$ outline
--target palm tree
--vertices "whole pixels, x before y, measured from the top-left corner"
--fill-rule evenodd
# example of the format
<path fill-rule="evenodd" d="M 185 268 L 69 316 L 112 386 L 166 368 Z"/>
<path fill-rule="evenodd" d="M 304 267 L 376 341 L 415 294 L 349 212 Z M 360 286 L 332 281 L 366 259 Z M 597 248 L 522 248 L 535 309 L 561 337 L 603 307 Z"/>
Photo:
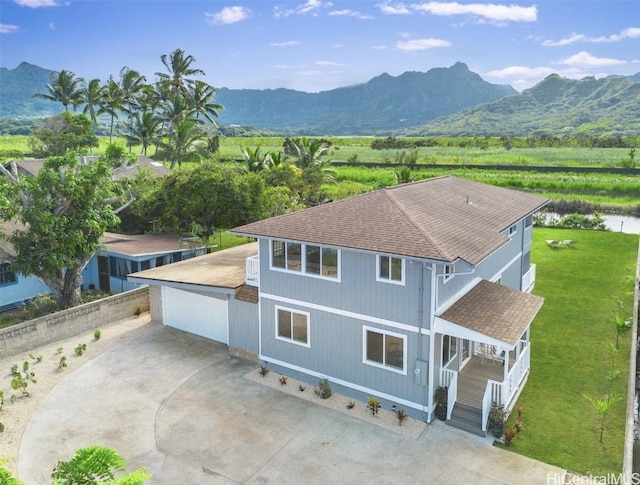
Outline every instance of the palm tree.
<path fill-rule="evenodd" d="M 128 136 L 130 146 L 134 144 L 142 144 L 142 154 L 146 156 L 147 154 L 147 148 L 153 143 L 157 142 L 162 120 L 156 116 L 152 111 L 144 111 L 141 113 L 137 113 L 133 120 L 130 133 Z"/>
<path fill-rule="evenodd" d="M 224 109 L 222 105 L 218 104 L 213 101 L 216 91 L 214 87 L 202 81 L 196 80 L 193 88 L 190 93 L 190 98 L 191 105 L 196 111 L 196 121 L 201 113 L 210 123 L 217 127 L 217 123 L 213 119 L 218 117 L 218 111 Z"/>
<path fill-rule="evenodd" d="M 206 74 L 200 69 L 191 68 L 191 65 L 196 61 L 194 57 L 190 55 L 185 56 L 185 52 L 181 49 L 177 49 L 169 55 L 161 55 L 161 60 L 166 68 L 167 73 L 155 73 L 160 81 L 168 81 L 171 86 L 171 90 L 174 95 L 179 93 L 186 98 L 190 97 L 189 88 L 194 84 L 194 80 L 188 78 L 193 76 Z"/>
<path fill-rule="evenodd" d="M 53 73 L 50 79 L 50 83 L 46 85 L 48 93 L 35 93 L 32 98 L 40 98 L 52 101 L 60 102 L 64 107 L 67 112 L 69 105 L 73 106 L 74 110 L 82 103 L 84 96 L 84 78 L 76 78 L 74 72 L 63 70 L 58 73 Z"/>
<path fill-rule="evenodd" d="M 118 85 L 111 76 L 106 84 L 102 87 L 101 98 L 101 108 L 100 113 L 104 113 L 109 114 L 111 118 L 110 127 L 110 134 L 109 143 L 112 144 L 112 139 L 114 127 L 114 119 L 118 117 L 118 111 L 122 108 L 123 99 Z"/>
<path fill-rule="evenodd" d="M 174 169 L 176 164 L 180 165 L 187 158 L 190 153 L 194 152 L 205 135 L 197 128 L 195 121 L 191 120 L 181 121 L 169 134 L 169 142 L 164 144 L 171 156 L 171 160 L 170 169 Z"/>
<path fill-rule="evenodd" d="M 83 110 L 83 114 L 88 115 L 95 127 L 97 124 L 97 117 L 100 113 L 100 109 L 102 101 L 102 90 L 99 79 L 91 79 L 84 93 L 84 100 L 85 106 Z"/>
<path fill-rule="evenodd" d="M 134 108 L 137 103 L 137 94 L 142 90 L 145 85 L 146 78 L 136 71 L 125 66 L 120 71 L 120 80 L 119 85 L 122 98 L 122 104 L 128 116 L 129 134 L 131 134 L 132 119 L 134 112 Z M 131 153 L 131 146 L 128 147 Z"/>

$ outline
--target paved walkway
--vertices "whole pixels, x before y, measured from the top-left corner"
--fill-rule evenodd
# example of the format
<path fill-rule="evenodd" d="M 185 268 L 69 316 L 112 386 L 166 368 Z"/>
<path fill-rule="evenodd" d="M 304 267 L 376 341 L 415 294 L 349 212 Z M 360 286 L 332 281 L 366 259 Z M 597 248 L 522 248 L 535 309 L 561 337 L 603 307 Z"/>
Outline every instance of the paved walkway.
<path fill-rule="evenodd" d="M 564 470 L 491 446 L 488 442 L 437 422 L 429 426 L 418 439 L 404 436 L 243 378 L 256 365 L 229 357 L 225 346 L 169 328 L 159 327 L 155 331 L 109 351 L 65 377 L 45 399 L 24 432 L 18 458 L 18 475 L 27 485 L 48 484 L 52 466 L 60 459 L 68 459 L 78 448 L 98 444 L 116 449 L 128 461 L 127 471 L 146 465 L 153 476 L 147 484 L 233 484 L 237 483 L 308 484 L 535 484 L 562 483 Z"/>

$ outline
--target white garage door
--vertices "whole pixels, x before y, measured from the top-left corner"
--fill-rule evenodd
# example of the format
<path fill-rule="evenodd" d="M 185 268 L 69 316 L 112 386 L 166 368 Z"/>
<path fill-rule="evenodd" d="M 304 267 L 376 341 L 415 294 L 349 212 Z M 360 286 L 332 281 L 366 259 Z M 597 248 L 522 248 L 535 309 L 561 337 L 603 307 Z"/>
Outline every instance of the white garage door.
<path fill-rule="evenodd" d="M 226 299 L 220 299 L 189 292 L 168 287 L 162 287 L 162 298 L 164 310 L 163 320 L 165 325 L 179 329 L 220 342 L 228 344 L 228 315 Z"/>

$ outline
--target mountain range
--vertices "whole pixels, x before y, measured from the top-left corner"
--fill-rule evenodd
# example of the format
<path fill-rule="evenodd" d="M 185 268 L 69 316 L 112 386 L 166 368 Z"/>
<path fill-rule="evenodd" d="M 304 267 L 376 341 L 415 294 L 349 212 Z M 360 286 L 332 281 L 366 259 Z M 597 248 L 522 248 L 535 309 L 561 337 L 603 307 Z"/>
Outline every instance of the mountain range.
<path fill-rule="evenodd" d="M 575 135 L 640 136 L 640 73 L 633 76 L 611 76 L 602 79 L 588 78 L 572 80 L 552 74 L 533 87 L 520 93 L 510 86 L 487 83 L 463 63 L 459 62 L 448 68 L 434 68 L 424 72 L 406 72 L 396 77 L 384 73 L 364 83 L 315 93 L 309 93 L 282 88 L 261 90 L 218 88 L 215 101 L 225 107 L 219 113 L 218 124 L 225 126 L 245 126 L 267 131 L 298 135 L 335 135 L 486 136 Z M 0 119 L 29 119 L 50 116 L 64 110 L 59 103 L 32 98 L 33 94 L 45 91 L 52 72 L 24 62 L 12 70 L 0 67 Z"/>

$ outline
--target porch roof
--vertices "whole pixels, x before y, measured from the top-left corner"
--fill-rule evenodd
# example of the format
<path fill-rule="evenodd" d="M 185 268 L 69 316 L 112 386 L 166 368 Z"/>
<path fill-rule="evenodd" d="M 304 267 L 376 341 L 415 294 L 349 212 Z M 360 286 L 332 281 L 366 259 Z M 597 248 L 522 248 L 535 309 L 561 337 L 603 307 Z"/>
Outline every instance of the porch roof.
<path fill-rule="evenodd" d="M 514 347 L 533 320 L 543 303 L 543 298 L 513 289 L 482 279 L 478 284 L 449 308 L 438 318 L 440 330 L 446 333 L 456 334 L 458 330 L 464 329 L 478 335 L 475 339 L 487 343 L 504 345 Z M 460 335 L 466 337 L 470 336 L 467 331 L 467 335 Z"/>

